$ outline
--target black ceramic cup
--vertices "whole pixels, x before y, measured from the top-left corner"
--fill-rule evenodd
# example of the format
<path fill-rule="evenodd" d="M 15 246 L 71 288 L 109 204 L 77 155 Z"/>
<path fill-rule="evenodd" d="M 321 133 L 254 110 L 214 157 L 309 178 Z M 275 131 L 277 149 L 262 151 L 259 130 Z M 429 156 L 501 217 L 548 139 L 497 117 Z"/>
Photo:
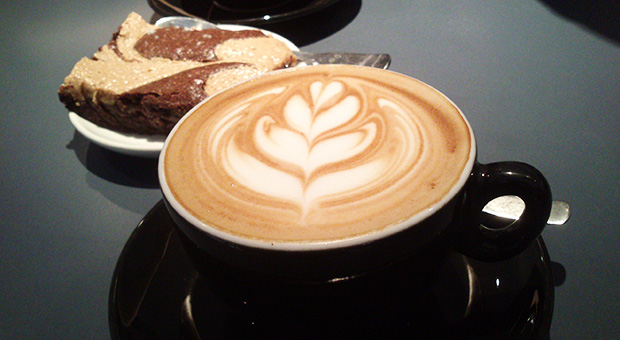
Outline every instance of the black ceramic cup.
<path fill-rule="evenodd" d="M 502 162 L 481 165 L 476 159 L 476 145 L 472 129 L 461 111 L 446 97 L 437 90 L 413 78 L 393 72 L 362 67 L 340 65 L 336 66 L 309 66 L 272 73 L 234 86 L 211 97 L 190 111 L 169 134 L 159 159 L 159 177 L 165 203 L 186 242 L 187 247 L 197 267 L 201 267 L 201 254 L 205 254 L 204 258 L 215 258 L 243 272 L 253 273 L 276 280 L 302 282 L 331 281 L 364 274 L 411 256 L 427 256 L 441 247 L 451 247 L 468 256 L 487 261 L 502 260 L 517 255 L 525 249 L 538 237 L 545 226 L 551 207 L 551 194 L 549 186 L 543 175 L 530 165 L 518 162 Z M 422 210 L 411 214 L 406 220 L 380 227 L 373 231 L 329 240 L 291 241 L 266 240 L 242 235 L 209 225 L 182 203 L 171 184 L 167 174 L 197 163 L 192 155 L 171 166 L 168 156 L 171 144 L 185 127 L 192 122 L 188 117 L 204 115 L 215 115 L 221 103 L 230 103 L 247 93 L 268 87 L 275 79 L 290 82 L 300 81 L 298 88 L 303 85 L 302 79 L 325 74 L 338 75 L 361 75 L 380 84 L 381 92 L 389 94 L 396 87 L 404 93 L 419 96 L 418 90 L 431 98 L 436 108 L 427 110 L 433 114 L 448 107 L 456 110 L 464 122 L 468 141 L 465 160 L 445 194 Z M 525 202 L 525 209 L 521 217 L 510 225 L 499 228 L 484 225 L 481 221 L 483 207 L 491 200 L 504 195 L 516 195 Z M 269 103 L 277 103 L 273 97 L 259 111 L 270 111 Z M 363 91 L 364 86 L 350 86 L 357 91 Z M 193 194 L 197 200 L 202 199 L 198 192 Z M 191 146 L 186 145 L 187 153 L 191 154 Z M 389 210 L 377 214 L 390 214 Z"/>

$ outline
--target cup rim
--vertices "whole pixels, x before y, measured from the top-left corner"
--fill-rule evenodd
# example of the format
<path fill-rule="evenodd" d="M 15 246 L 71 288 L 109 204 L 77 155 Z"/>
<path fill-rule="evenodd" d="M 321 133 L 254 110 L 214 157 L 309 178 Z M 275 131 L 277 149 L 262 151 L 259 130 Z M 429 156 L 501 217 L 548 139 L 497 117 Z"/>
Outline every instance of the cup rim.
<path fill-rule="evenodd" d="M 160 188 L 165 199 L 171 208 L 194 227 L 200 231 L 218 239 L 237 245 L 253 248 L 281 251 L 314 251 L 344 248 L 369 243 L 398 233 L 425 220 L 440 210 L 456 197 L 465 185 L 473 169 L 476 159 L 477 150 L 475 136 L 470 123 L 460 108 L 449 98 L 445 94 L 434 87 L 416 78 L 394 71 L 354 65 L 310 65 L 279 70 L 247 80 L 215 93 L 199 103 L 187 112 L 175 125 L 166 138 L 158 159 L 158 173 Z M 318 67 L 362 68 L 371 69 L 380 72 L 386 72 L 416 81 L 436 92 L 457 110 L 466 125 L 471 141 L 468 159 L 458 179 L 448 192 L 436 203 L 401 222 L 373 231 L 349 237 L 330 240 L 294 241 L 277 241 L 246 237 L 226 232 L 205 223 L 193 215 L 179 203 L 170 189 L 165 176 L 165 156 L 169 142 L 181 125 L 187 118 L 213 98 L 228 90 L 264 77 L 285 72 L 293 72 L 297 70 Z"/>

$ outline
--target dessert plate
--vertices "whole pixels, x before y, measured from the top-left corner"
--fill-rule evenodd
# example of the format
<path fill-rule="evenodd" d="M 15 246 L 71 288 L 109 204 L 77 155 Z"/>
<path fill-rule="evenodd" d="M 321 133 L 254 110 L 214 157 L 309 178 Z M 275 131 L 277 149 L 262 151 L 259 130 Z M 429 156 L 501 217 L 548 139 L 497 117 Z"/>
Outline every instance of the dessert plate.
<path fill-rule="evenodd" d="M 86 120 L 73 112 L 69 112 L 69 119 L 76 130 L 86 138 L 97 145 L 115 152 L 128 155 L 151 158 L 157 158 L 163 146 L 166 136 L 160 135 L 149 136 L 118 132 L 102 127 L 96 125 Z M 290 41 L 282 36 L 265 30 L 260 30 L 285 43 L 291 50 L 299 51 L 298 47 Z M 251 27 L 239 25 L 227 24 L 218 25 L 219 29 L 234 30 L 257 29 Z"/>
<path fill-rule="evenodd" d="M 216 6 L 212 0 L 197 0 L 193 1 L 183 0 L 148 0 L 149 5 L 158 13 L 163 16 L 178 15 L 199 17 L 215 23 L 221 23 L 251 25 L 257 25 L 280 22 L 295 19 L 319 11 L 340 1 L 341 0 L 298 0 L 283 6 L 269 10 L 243 13 L 238 11 L 227 11 Z"/>
<path fill-rule="evenodd" d="M 554 290 L 549 257 L 542 238 L 517 257 L 498 263 L 478 262 L 448 249 L 440 261 L 404 261 L 364 276 L 305 286 L 281 284 L 262 285 L 254 280 L 235 281 L 227 267 L 213 262 L 212 272 L 198 274 L 182 246 L 183 239 L 161 200 L 141 221 L 128 240 L 117 262 L 109 294 L 109 322 L 112 338 L 119 340 L 148 339 L 229 339 L 298 338 L 302 339 L 391 338 L 526 339 L 547 339 L 553 311 Z"/>
<path fill-rule="evenodd" d="M 81 117 L 73 112 L 69 112 L 69 120 L 78 132 L 93 143 L 101 147 L 120 153 L 128 155 L 150 158 L 157 158 L 163 146 L 164 142 L 166 136 L 158 135 L 150 136 L 117 132 L 112 130 L 101 127 Z"/>

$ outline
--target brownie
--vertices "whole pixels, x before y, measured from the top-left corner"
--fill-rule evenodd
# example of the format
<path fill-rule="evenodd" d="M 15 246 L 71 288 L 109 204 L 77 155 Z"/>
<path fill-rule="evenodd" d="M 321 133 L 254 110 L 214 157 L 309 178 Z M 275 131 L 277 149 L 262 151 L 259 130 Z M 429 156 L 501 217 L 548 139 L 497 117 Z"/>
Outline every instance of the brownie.
<path fill-rule="evenodd" d="M 166 135 L 186 112 L 209 96 L 234 84 L 270 71 L 291 66 L 296 62 L 291 50 L 284 43 L 257 30 L 232 31 L 216 29 L 194 30 L 172 27 L 161 28 L 147 23 L 136 13 L 131 13 L 112 36 L 110 42 L 103 46 L 91 57 L 79 60 L 58 90 L 59 100 L 71 111 L 99 126 L 120 132 L 150 135 Z"/>

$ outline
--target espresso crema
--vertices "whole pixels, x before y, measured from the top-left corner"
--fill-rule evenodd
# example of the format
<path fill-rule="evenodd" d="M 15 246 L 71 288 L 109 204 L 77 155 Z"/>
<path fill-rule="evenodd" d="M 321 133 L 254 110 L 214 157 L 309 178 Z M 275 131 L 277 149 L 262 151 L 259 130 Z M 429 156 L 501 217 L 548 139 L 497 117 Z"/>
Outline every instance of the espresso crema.
<path fill-rule="evenodd" d="M 210 98 L 184 119 L 173 132 L 163 156 L 165 180 L 173 196 L 187 211 L 209 226 L 233 235 L 270 242 L 305 242 L 339 240 L 377 231 L 406 221 L 414 215 L 430 209 L 453 191 L 453 187 L 466 176 L 473 158 L 471 130 L 455 105 L 432 88 L 414 79 L 388 71 L 349 66 L 313 66 L 276 72 L 241 84 Z"/>

